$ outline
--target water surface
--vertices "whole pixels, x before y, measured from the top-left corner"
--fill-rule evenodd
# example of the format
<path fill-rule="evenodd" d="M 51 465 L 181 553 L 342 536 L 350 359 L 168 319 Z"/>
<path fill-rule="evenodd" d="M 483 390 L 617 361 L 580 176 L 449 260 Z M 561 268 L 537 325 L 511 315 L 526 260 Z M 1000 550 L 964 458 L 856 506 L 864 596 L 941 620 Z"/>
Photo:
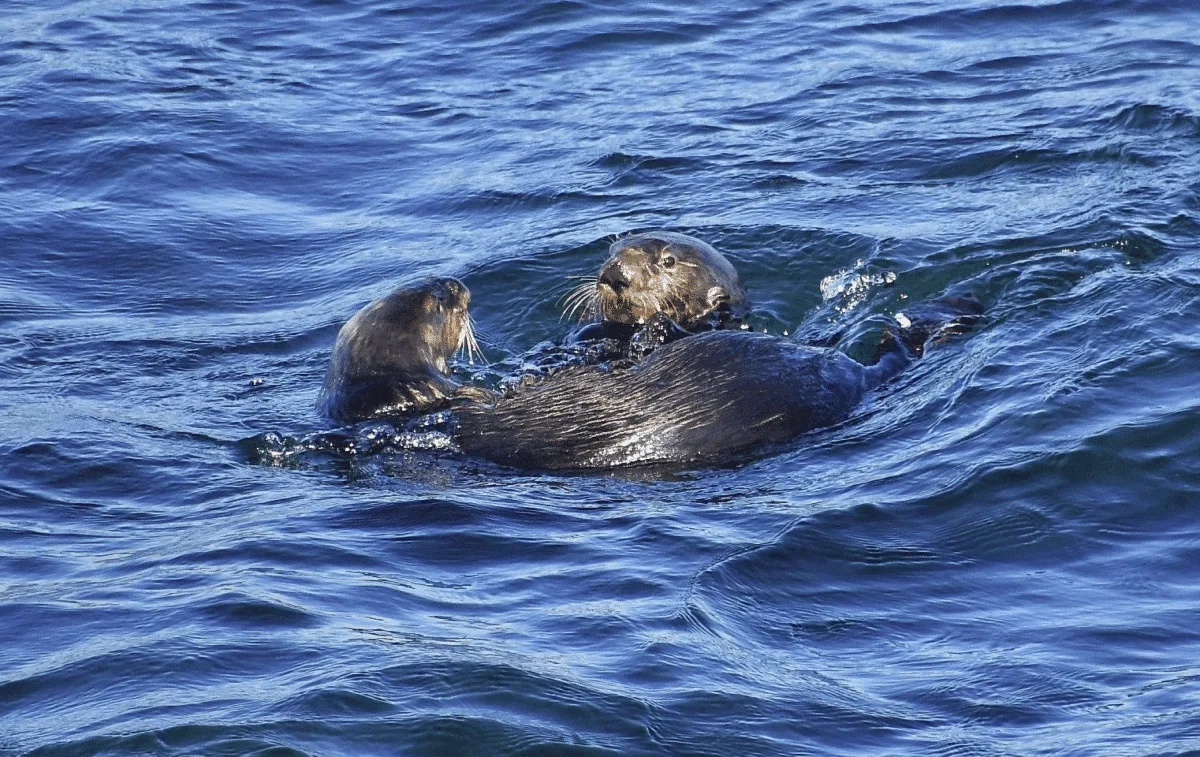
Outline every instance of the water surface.
<path fill-rule="evenodd" d="M 0 10 L 0 753 L 19 755 L 545 755 L 1182 754 L 1200 750 L 1200 394 L 1200 263 L 1200 6 L 1139 0 L 702 3 L 519 2 L 514 3 L 15 1 Z M 807 435 L 782 452 L 727 469 L 580 476 L 518 473 L 438 450 L 300 450 L 273 463 L 259 454 L 264 433 L 303 441 L 332 428 L 313 408 L 337 327 L 366 301 L 427 274 L 464 279 L 492 368 L 465 367 L 483 380 L 566 331 L 558 298 L 602 261 L 611 235 L 650 227 L 696 234 L 723 250 L 744 274 L 757 328 L 809 337 L 868 333 L 877 320 L 945 290 L 978 292 L 990 314 L 975 334 L 936 349 L 839 427 Z"/>

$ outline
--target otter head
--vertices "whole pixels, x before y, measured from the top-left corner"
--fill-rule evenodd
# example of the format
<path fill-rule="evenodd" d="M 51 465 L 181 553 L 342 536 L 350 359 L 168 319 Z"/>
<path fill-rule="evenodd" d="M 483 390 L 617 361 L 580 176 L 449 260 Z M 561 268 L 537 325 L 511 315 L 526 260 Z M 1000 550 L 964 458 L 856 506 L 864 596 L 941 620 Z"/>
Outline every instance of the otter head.
<path fill-rule="evenodd" d="M 472 359 L 478 351 L 468 310 L 470 295 L 465 285 L 454 279 L 444 277 L 401 288 L 363 308 L 340 329 L 318 404 L 330 416 L 339 420 L 354 420 L 427 411 L 454 397 L 471 395 L 475 392 L 450 378 L 447 360 L 456 352 L 464 349 Z"/>
<path fill-rule="evenodd" d="M 432 369 L 444 375 L 450 371 L 446 360 L 458 351 L 465 350 L 472 359 L 478 351 L 469 314 L 470 293 L 464 284 L 452 278 L 438 278 L 395 290 L 386 297 L 367 306 L 346 324 L 339 336 L 335 354 L 342 352 L 351 358 L 353 365 L 346 367 L 353 375 L 421 374 Z"/>
<path fill-rule="evenodd" d="M 655 231 L 626 236 L 611 245 L 609 258 L 602 266 L 594 282 L 593 312 L 602 319 L 627 324 L 643 324 L 659 311 L 689 330 L 711 315 L 728 315 L 739 319 L 747 310 L 747 297 L 739 275 L 729 260 L 705 242 L 683 234 Z"/>

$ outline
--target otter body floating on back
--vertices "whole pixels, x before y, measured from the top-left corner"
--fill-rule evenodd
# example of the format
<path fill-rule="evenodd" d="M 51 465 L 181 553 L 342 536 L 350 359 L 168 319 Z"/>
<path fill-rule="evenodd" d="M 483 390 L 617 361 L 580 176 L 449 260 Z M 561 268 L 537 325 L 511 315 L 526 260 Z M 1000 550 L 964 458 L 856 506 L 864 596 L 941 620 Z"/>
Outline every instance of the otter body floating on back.
<path fill-rule="evenodd" d="M 742 332 L 711 331 L 662 346 L 646 360 L 627 369 L 604 370 L 592 367 L 564 371 L 489 405 L 479 404 L 459 407 L 456 440 L 465 452 L 517 467 L 556 469 L 606 468 L 631 465 L 717 462 L 741 456 L 765 445 L 785 442 L 808 430 L 835 424 L 848 417 L 867 391 L 903 367 L 893 363 L 867 368 L 836 350 L 807 348 L 780 338 Z"/>
<path fill-rule="evenodd" d="M 781 338 L 742 332 L 713 331 L 671 343 L 637 366 L 607 370 L 597 366 L 567 369 L 503 398 L 450 380 L 446 361 L 469 337 L 468 290 L 455 280 L 441 280 L 398 291 L 357 314 L 340 332 L 324 391 L 326 406 L 334 417 L 350 419 L 427 411 L 450 400 L 457 416 L 455 439 L 464 451 L 512 466 L 551 469 L 592 469 L 634 465 L 715 463 L 741 457 L 763 446 L 785 442 L 806 431 L 837 423 L 848 417 L 867 391 L 902 371 L 915 354 L 892 334 L 878 363 L 868 368 L 836 350 L 806 347 Z M 978 307 L 948 304 L 942 310 L 900 332 L 918 349 L 932 330 Z"/>
<path fill-rule="evenodd" d="M 463 451 L 516 467 L 555 469 L 614 468 L 620 465 L 717 463 L 744 456 L 765 445 L 784 443 L 798 434 L 845 420 L 869 390 L 900 373 L 921 350 L 926 338 L 964 314 L 978 314 L 978 301 L 941 299 L 898 332 L 887 332 L 882 354 L 875 366 L 864 366 L 834 349 L 811 348 L 782 338 L 737 331 L 711 331 L 668 344 L 642 363 L 628 368 L 572 367 L 503 397 L 450 379 L 447 361 L 459 348 L 475 344 L 467 311 L 471 295 L 461 282 L 446 278 L 400 289 L 363 309 L 339 331 L 321 399 L 326 412 L 340 420 L 420 413 L 450 404 L 456 415 L 455 439 Z"/>
<path fill-rule="evenodd" d="M 963 331 L 983 310 L 975 299 L 948 297 L 911 310 L 903 328 L 886 330 L 877 363 L 866 367 L 836 349 L 805 346 L 788 339 L 739 331 L 710 331 L 664 345 L 644 361 L 628 368 L 609 370 L 593 366 L 564 371 L 492 403 L 465 405 L 458 410 L 457 441 L 464 451 L 515 467 L 555 469 L 593 469 L 635 465 L 717 464 L 743 458 L 760 448 L 784 443 L 807 431 L 836 424 L 848 418 L 867 392 L 896 376 L 923 352 L 926 341 Z"/>

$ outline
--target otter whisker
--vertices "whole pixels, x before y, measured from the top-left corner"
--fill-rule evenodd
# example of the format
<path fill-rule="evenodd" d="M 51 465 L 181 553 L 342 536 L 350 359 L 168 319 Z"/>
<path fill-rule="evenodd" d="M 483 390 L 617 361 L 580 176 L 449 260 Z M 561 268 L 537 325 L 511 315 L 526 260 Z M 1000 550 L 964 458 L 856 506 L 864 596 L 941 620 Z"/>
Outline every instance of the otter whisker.
<path fill-rule="evenodd" d="M 605 289 L 599 289 L 594 292 L 591 300 L 593 317 L 601 320 L 605 319 L 609 307 L 612 303 L 612 293 Z"/>
<path fill-rule="evenodd" d="M 594 292 L 590 292 L 578 299 L 564 316 L 580 321 L 584 320 L 596 311 L 596 296 Z"/>
<path fill-rule="evenodd" d="M 581 299 L 577 301 L 564 311 L 560 317 L 560 321 L 570 318 L 574 320 L 580 308 L 584 305 L 586 301 Z"/>
<path fill-rule="evenodd" d="M 568 290 L 559 300 L 560 304 L 565 302 L 569 303 L 594 286 L 595 281 L 594 277 L 588 277 L 589 280 L 575 286 Z"/>
<path fill-rule="evenodd" d="M 577 315 L 581 321 L 589 313 L 595 310 L 596 290 L 594 277 L 572 288 L 562 299 L 564 310 L 560 320 L 568 318 L 575 319 Z"/>
<path fill-rule="evenodd" d="M 487 360 L 478 343 L 475 333 L 475 328 L 473 319 L 469 319 L 470 328 L 468 332 L 467 344 L 469 360 L 473 365 L 474 359 L 478 359 L 481 364 L 485 366 L 489 365 Z"/>
<path fill-rule="evenodd" d="M 637 297 L 637 303 L 642 311 L 648 314 L 646 318 L 655 313 L 662 311 L 664 303 L 655 293 L 649 292 L 640 292 Z"/>
<path fill-rule="evenodd" d="M 474 365 L 477 359 L 484 365 L 488 364 L 485 358 L 476 338 L 474 321 L 470 314 L 466 314 L 459 335 L 458 344 L 455 351 L 456 354 L 465 354 L 469 364 Z"/>
<path fill-rule="evenodd" d="M 470 328 L 468 320 L 464 319 L 459 329 L 458 338 L 453 354 L 457 356 L 463 352 L 467 339 L 467 335 Z"/>
<path fill-rule="evenodd" d="M 586 295 L 578 291 L 574 291 L 563 300 L 563 311 L 560 316 L 560 320 L 573 316 L 577 310 L 586 300 Z"/>
<path fill-rule="evenodd" d="M 591 281 L 583 282 L 573 288 L 565 298 L 568 302 L 572 302 L 582 297 L 584 297 L 594 288 L 595 284 L 594 280 Z"/>

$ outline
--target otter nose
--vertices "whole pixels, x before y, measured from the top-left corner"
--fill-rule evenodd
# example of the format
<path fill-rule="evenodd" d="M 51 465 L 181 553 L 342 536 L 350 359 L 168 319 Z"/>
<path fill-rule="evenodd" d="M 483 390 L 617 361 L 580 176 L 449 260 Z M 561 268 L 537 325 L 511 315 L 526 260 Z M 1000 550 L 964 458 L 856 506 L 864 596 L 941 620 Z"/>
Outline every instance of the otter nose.
<path fill-rule="evenodd" d="M 434 295 L 437 299 L 444 301 L 449 299 L 462 300 L 469 300 L 469 291 L 464 284 L 453 278 L 434 279 L 431 289 Z"/>
<path fill-rule="evenodd" d="M 625 277 L 620 269 L 619 265 L 614 262 L 604 267 L 601 272 L 599 278 L 600 283 L 609 287 L 615 293 L 619 293 L 631 284 Z"/>
<path fill-rule="evenodd" d="M 445 287 L 451 297 L 464 300 L 469 300 L 469 291 L 466 286 L 456 279 L 448 277 L 445 281 Z"/>

